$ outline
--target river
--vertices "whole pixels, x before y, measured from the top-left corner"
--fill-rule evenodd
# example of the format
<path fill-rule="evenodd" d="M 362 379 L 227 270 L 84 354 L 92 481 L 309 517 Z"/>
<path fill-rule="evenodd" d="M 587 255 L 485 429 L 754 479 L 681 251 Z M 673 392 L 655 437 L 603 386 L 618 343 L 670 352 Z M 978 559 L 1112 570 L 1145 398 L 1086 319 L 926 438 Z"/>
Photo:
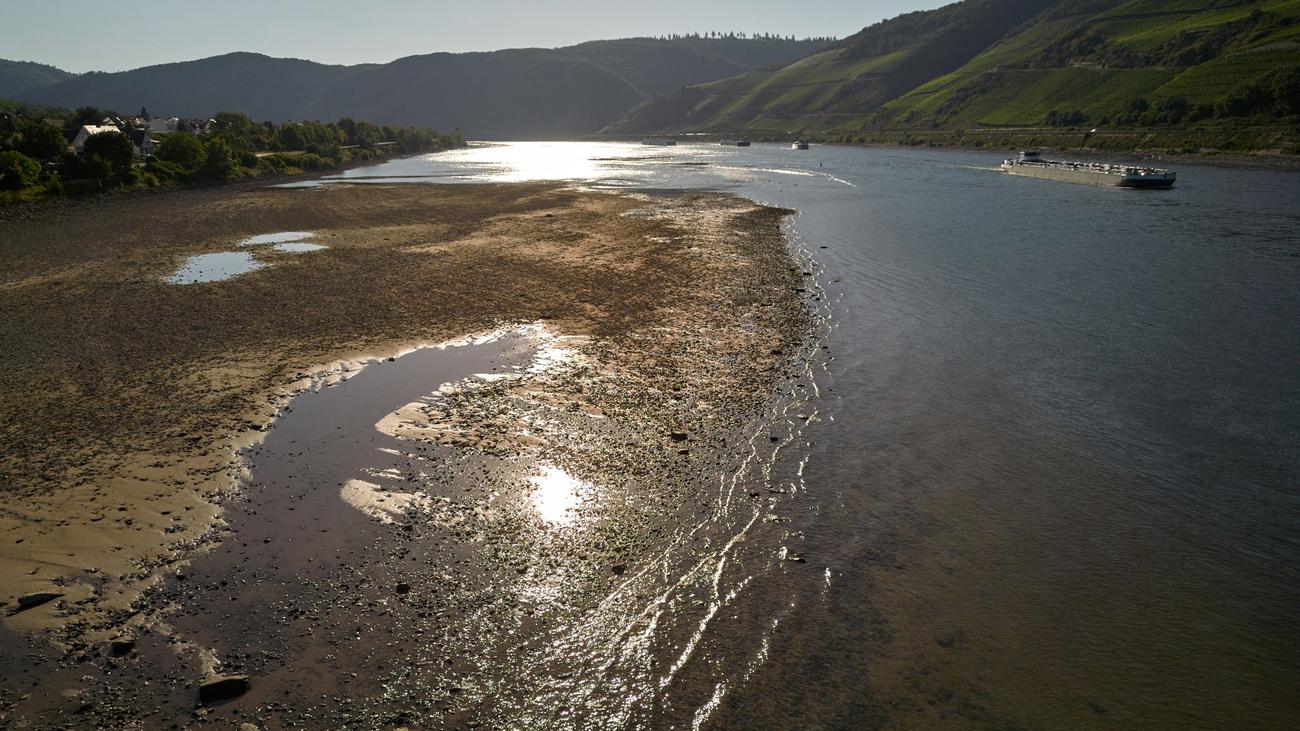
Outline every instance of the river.
<path fill-rule="evenodd" d="M 820 333 L 827 356 L 812 404 L 818 414 L 772 469 L 802 486 L 784 506 L 780 556 L 745 567 L 723 611 L 698 633 L 690 663 L 671 683 L 610 685 L 584 691 L 589 709 L 649 703 L 651 724 L 719 727 L 1281 728 L 1300 715 L 1300 243 L 1300 173 L 1181 165 L 1172 191 L 1134 191 L 1016 178 L 998 172 L 998 154 L 926 150 L 684 144 L 669 148 L 577 142 L 486 145 L 347 171 L 337 178 L 356 183 L 442 183 L 572 179 L 584 187 L 625 189 L 717 189 L 799 211 L 789 224 L 792 245 L 814 258 L 828 316 Z"/>

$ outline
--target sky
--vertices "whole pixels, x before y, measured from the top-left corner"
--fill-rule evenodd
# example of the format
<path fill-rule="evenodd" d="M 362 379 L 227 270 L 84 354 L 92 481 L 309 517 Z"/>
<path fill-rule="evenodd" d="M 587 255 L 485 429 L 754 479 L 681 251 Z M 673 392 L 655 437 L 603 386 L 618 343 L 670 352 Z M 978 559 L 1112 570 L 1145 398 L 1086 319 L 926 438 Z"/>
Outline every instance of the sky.
<path fill-rule="evenodd" d="M 0 0 L 0 58 L 46 63 L 72 72 L 125 70 L 153 64 L 195 59 L 235 51 L 250 51 L 338 64 L 380 63 L 415 54 L 569 45 L 588 40 L 715 30 L 805 36 L 845 36 L 882 19 L 913 10 L 936 7 L 952 0 L 675 0 L 543 2 L 539 0 L 461 0 L 452 3 L 415 0 L 162 0 L 155 2 L 64 0 Z"/>

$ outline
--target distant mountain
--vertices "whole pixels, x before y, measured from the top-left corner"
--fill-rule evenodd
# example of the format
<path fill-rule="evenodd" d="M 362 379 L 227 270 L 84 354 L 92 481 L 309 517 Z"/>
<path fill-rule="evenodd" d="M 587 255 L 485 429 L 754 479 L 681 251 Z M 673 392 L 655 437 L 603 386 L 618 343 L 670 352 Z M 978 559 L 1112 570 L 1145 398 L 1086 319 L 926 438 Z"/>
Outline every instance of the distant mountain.
<path fill-rule="evenodd" d="M 369 66 L 331 66 L 303 60 L 275 58 L 253 53 L 233 53 L 192 61 L 157 65 L 116 73 L 91 72 L 54 84 L 16 95 L 20 100 L 72 108 L 92 106 L 130 114 L 145 106 L 152 114 L 194 117 L 207 117 L 219 111 L 241 111 L 256 119 L 279 121 L 302 117 L 301 113 L 329 85 L 352 74 L 367 70 Z"/>
<path fill-rule="evenodd" d="M 195 61 L 157 65 L 119 73 L 89 73 L 12 95 L 24 101 L 74 108 L 87 105 L 130 112 L 146 106 L 152 114 L 207 116 L 220 111 L 241 111 L 256 119 L 274 120 L 358 118 L 384 123 L 432 126 L 441 129 L 459 128 L 476 137 L 570 136 L 597 132 L 652 95 L 680 86 L 722 78 L 765 66 L 779 66 L 824 47 L 824 42 L 777 39 L 699 38 L 642 39 L 591 42 L 559 49 L 517 49 L 483 53 L 440 53 L 402 58 L 387 64 L 336 66 L 238 52 Z"/>
<path fill-rule="evenodd" d="M 0 59 L 0 98 L 12 98 L 26 93 L 34 89 L 49 86 L 74 77 L 75 75 L 52 66 L 24 61 L 13 61 Z"/>
<path fill-rule="evenodd" d="M 1300 0 L 967 0 L 934 10 L 910 13 L 869 27 L 820 52 L 773 71 L 754 72 L 671 91 L 639 105 L 608 131 L 633 134 L 679 131 L 852 134 L 866 129 L 1052 125 L 1102 121 L 1163 125 L 1237 105 L 1241 114 L 1286 113 L 1288 96 L 1300 103 Z"/>

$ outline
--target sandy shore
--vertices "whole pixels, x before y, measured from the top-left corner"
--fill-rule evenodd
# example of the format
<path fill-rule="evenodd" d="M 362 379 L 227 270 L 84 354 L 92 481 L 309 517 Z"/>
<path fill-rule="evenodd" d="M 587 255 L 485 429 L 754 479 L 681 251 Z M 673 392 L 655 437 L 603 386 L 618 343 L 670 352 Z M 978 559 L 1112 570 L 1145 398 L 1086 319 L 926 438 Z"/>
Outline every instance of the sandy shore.
<path fill-rule="evenodd" d="M 342 186 L 311 190 L 252 189 L 191 191 L 58 209 L 0 226 L 3 368 L 0 372 L 0 420 L 5 448 L 0 461 L 0 610 L 9 610 L 5 631 L 24 636 L 27 650 L 0 655 L 0 665 L 48 691 L 20 696 L 8 682 L 0 699 L 0 718 L 56 725 L 80 709 L 102 723 L 131 723 L 141 703 L 163 705 L 172 697 L 188 713 L 196 679 L 220 668 L 220 632 L 168 616 L 176 606 L 206 606 L 171 578 L 195 557 L 226 539 L 220 529 L 240 521 L 222 502 L 240 491 L 244 449 L 262 439 L 289 397 L 342 365 L 507 326 L 528 325 L 575 344 L 586 370 L 545 381 L 500 386 L 460 413 L 405 413 L 403 438 L 490 454 L 522 449 L 507 425 L 481 417 L 492 398 L 527 398 L 602 420 L 580 449 L 557 432 L 526 445 L 589 475 L 640 474 L 626 494 L 655 504 L 604 516 L 611 529 L 576 547 L 575 581 L 603 587 L 612 564 L 622 573 L 652 547 L 664 523 L 691 506 L 692 475 L 726 458 L 726 435 L 764 403 L 806 326 L 800 274 L 783 247 L 779 211 L 714 193 L 655 196 L 579 192 L 549 183 L 493 186 Z M 88 688 L 58 680 L 70 669 L 93 674 L 113 664 L 106 640 L 124 633 L 157 636 L 195 649 L 170 676 L 171 696 L 143 700 L 138 689 L 100 678 L 99 693 L 116 700 L 84 709 Z M 245 236 L 289 230 L 309 231 L 327 249 L 304 254 L 258 251 L 265 268 L 225 281 L 178 286 L 162 282 L 189 255 L 231 250 Z M 492 560 L 527 542 L 516 536 L 491 549 Z M 453 418 L 472 427 L 449 440 L 446 425 Z M 19 597 L 60 595 L 25 609 Z M 522 574 L 517 560 L 497 567 Z"/>

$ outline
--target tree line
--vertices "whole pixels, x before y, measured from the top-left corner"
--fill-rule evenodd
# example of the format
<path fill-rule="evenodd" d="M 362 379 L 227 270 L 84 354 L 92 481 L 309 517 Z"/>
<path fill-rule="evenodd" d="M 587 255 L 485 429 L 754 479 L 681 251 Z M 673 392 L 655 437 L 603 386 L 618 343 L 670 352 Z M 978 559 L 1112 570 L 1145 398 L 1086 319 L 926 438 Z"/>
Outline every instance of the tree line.
<path fill-rule="evenodd" d="M 1062 127 L 1080 126 L 1088 123 L 1122 126 L 1173 126 L 1211 120 L 1252 119 L 1277 119 L 1290 118 L 1300 115 L 1300 65 L 1274 70 L 1258 78 L 1242 82 L 1220 101 L 1193 103 L 1184 96 L 1176 95 L 1151 101 L 1144 97 L 1132 98 L 1121 111 L 1093 117 L 1079 109 L 1069 110 L 1059 109 L 1048 112 L 1044 121 L 1047 126 Z"/>
<path fill-rule="evenodd" d="M 0 191 L 8 191 L 6 197 L 26 199 L 111 189 L 219 182 L 268 175 L 333 169 L 347 162 L 370 160 L 382 156 L 442 150 L 465 145 L 461 132 L 441 133 L 428 128 L 384 125 L 344 118 L 334 122 L 307 121 L 282 123 L 258 122 L 241 113 L 223 112 L 214 116 L 201 135 L 183 131 L 160 134 L 161 142 L 148 157 L 141 158 L 126 130 L 91 135 L 79 152 L 69 147 L 83 125 L 99 125 L 102 120 L 119 118 L 113 111 L 84 107 L 64 115 L 62 128 L 51 124 L 46 117 L 23 114 L 21 109 L 0 110 Z"/>
<path fill-rule="evenodd" d="M 805 43 L 830 43 L 836 41 L 835 37 L 810 37 L 796 38 L 795 34 L 787 35 L 765 33 L 747 33 L 743 31 L 732 31 L 728 32 L 716 31 L 707 31 L 703 33 L 675 34 L 666 34 L 652 37 L 658 40 L 672 41 L 710 39 L 782 41 Z"/>

